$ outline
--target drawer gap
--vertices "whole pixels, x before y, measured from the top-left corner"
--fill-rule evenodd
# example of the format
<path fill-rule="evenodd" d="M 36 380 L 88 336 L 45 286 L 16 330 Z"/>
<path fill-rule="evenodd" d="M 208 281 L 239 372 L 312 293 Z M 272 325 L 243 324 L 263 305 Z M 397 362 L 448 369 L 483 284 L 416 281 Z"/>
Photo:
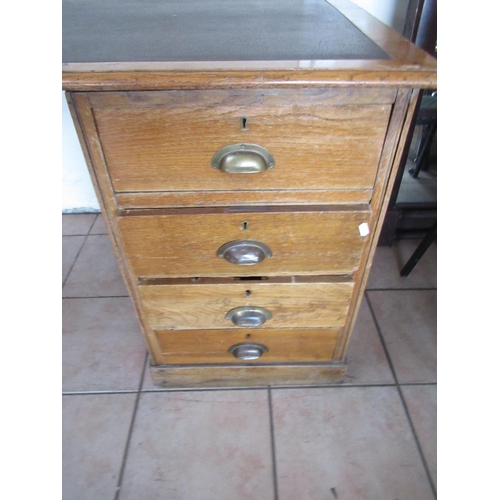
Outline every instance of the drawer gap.
<path fill-rule="evenodd" d="M 265 281 L 269 279 L 268 277 L 262 276 L 246 276 L 242 277 L 234 277 L 233 280 L 236 281 Z"/>
<path fill-rule="evenodd" d="M 338 212 L 369 212 L 371 207 L 367 204 L 346 204 L 342 205 L 296 205 L 274 206 L 236 206 L 224 207 L 186 208 L 127 209 L 118 209 L 116 213 L 117 217 L 127 217 L 131 216 L 135 217 L 142 216 L 194 215 L 217 214 L 248 213 L 246 214 L 259 213 L 273 214 L 282 213 L 300 213 L 323 212 L 327 213 Z"/>
<path fill-rule="evenodd" d="M 232 190 L 226 191 L 217 190 L 207 191 L 170 191 L 166 190 L 160 191 L 151 190 L 147 191 L 132 191 L 115 193 L 115 197 L 119 210 L 141 210 L 206 207 L 242 206 L 251 207 L 262 205 L 268 206 L 274 204 L 285 206 L 309 205 L 313 203 L 324 206 L 329 205 L 357 205 L 370 203 L 373 194 L 371 189 L 349 189 L 345 188 L 332 190 L 318 189 L 284 190 L 275 189 L 249 190 L 242 189 L 237 191 Z"/>
<path fill-rule="evenodd" d="M 137 281 L 138 285 L 145 286 L 178 285 L 187 285 L 191 286 L 196 285 L 219 284 L 233 284 L 236 282 L 263 282 L 271 284 L 302 283 L 348 283 L 353 282 L 353 275 L 320 275 L 316 276 L 253 276 L 221 278 L 213 277 L 170 278 L 139 278 Z"/>

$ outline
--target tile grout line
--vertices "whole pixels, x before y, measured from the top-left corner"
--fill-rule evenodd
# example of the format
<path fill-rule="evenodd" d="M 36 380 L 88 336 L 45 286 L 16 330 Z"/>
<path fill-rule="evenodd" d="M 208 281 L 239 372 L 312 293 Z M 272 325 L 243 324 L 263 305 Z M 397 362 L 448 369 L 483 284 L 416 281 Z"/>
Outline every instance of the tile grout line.
<path fill-rule="evenodd" d="M 63 391 L 61 396 L 76 396 L 93 395 L 97 395 L 104 394 L 102 395 L 127 394 L 132 394 L 137 393 L 137 390 L 130 390 L 126 389 L 124 390 L 113 390 L 91 391 Z"/>
<path fill-rule="evenodd" d="M 397 385 L 402 386 L 437 386 L 437 382 L 410 382 L 406 383 L 400 383 Z"/>
<path fill-rule="evenodd" d="M 277 467 L 276 456 L 275 444 L 274 427 L 273 416 L 272 401 L 271 386 L 267 386 L 268 396 L 268 400 L 270 423 L 271 451 L 272 453 L 272 470 L 273 476 L 274 496 L 274 500 L 279 500 L 278 491 Z"/>
<path fill-rule="evenodd" d="M 63 295 L 62 300 L 73 299 L 96 299 L 117 298 L 129 298 L 129 295 L 106 295 L 104 296 L 73 296 L 75 297 L 69 296 L 64 297 Z"/>
<path fill-rule="evenodd" d="M 397 389 L 408 421 L 409 422 L 411 430 L 417 446 L 418 451 L 421 457 L 424 467 L 434 498 L 437 498 L 437 494 L 436 489 L 434 484 L 425 458 L 417 435 L 416 430 L 414 426 L 400 386 L 398 384 Z"/>
<path fill-rule="evenodd" d="M 180 392 L 203 392 L 226 391 L 244 391 L 249 390 L 253 391 L 258 390 L 263 391 L 268 389 L 268 387 L 256 386 L 249 386 L 247 387 L 226 387 L 204 388 L 173 388 L 141 389 L 141 393 Z M 396 387 L 395 383 L 391 384 L 354 384 L 322 385 L 304 385 L 282 386 L 268 386 L 273 389 L 285 390 L 290 389 L 318 389 L 367 388 L 390 387 Z M 138 390 L 130 389 L 125 389 L 121 390 L 72 391 L 63 391 L 61 396 L 72 396 L 121 394 L 127 394 L 136 393 Z M 398 385 L 405 387 L 424 386 L 437 386 L 437 383 L 431 382 L 425 382 L 421 383 L 402 383 Z"/>
<path fill-rule="evenodd" d="M 390 357 L 389 352 L 384 339 L 382 335 L 381 330 L 376 317 L 370 300 L 367 291 L 365 291 L 364 295 L 377 331 L 380 340 L 390 368 L 392 374 L 395 381 L 395 386 L 399 385 L 399 383 L 394 366 Z"/>
<path fill-rule="evenodd" d="M 87 240 L 91 230 L 94 225 L 96 220 L 97 220 L 97 215 L 96 215 L 93 222 L 90 227 L 87 233 L 77 254 L 74 259 L 72 264 L 62 285 L 62 290 L 64 290 L 64 287 L 70 275 L 79 256 Z"/>
<path fill-rule="evenodd" d="M 62 285 L 62 290 L 64 290 L 64 287 L 70 275 L 79 256 L 87 240 L 89 235 L 85 235 L 85 236 L 81 246 L 77 254 L 74 259 L 72 264 Z"/>
<path fill-rule="evenodd" d="M 148 354 L 146 353 L 142 371 L 138 387 L 137 394 L 135 402 L 131 420 L 128 434 L 125 446 L 123 457 L 117 482 L 115 493 L 114 500 L 118 500 L 120 495 L 123 477 L 125 469 L 129 449 L 134 426 L 140 398 L 141 394 L 141 389 L 143 382 L 145 374 L 147 363 L 148 358 Z"/>
<path fill-rule="evenodd" d="M 407 288 L 367 288 L 366 287 L 365 292 L 370 292 L 389 291 L 399 291 L 397 292 L 404 291 L 437 291 L 437 287 L 409 287 Z"/>
<path fill-rule="evenodd" d="M 94 220 L 91 224 L 87 232 L 88 233 L 80 234 L 62 234 L 62 237 L 75 236 L 88 236 L 90 233 L 97 219 L 97 216 L 100 214 L 94 214 L 95 216 Z M 70 214 L 65 214 L 68 215 L 72 215 Z M 65 215 L 64 213 L 61 215 Z M 91 215 L 90 213 L 89 215 Z"/>
<path fill-rule="evenodd" d="M 258 386 L 243 386 L 241 387 L 190 387 L 168 388 L 147 389 L 143 389 L 140 391 L 144 393 L 177 392 L 206 392 L 229 391 L 245 391 L 249 390 L 252 391 L 259 390 L 263 391 L 267 390 L 267 385 L 266 387 Z"/>
<path fill-rule="evenodd" d="M 96 215 L 93 222 L 90 227 L 87 234 L 90 235 L 93 228 L 97 220 L 99 214 L 96 214 Z"/>
<path fill-rule="evenodd" d="M 337 384 L 323 385 L 284 385 L 262 386 L 212 387 L 190 387 L 168 388 L 163 388 L 141 389 L 141 392 L 146 393 L 173 392 L 200 392 L 223 391 L 268 390 L 267 388 L 283 390 L 292 389 L 325 389 L 362 388 L 396 387 L 397 383 L 373 384 L 358 384 L 352 383 L 348 384 L 342 383 Z M 417 382 L 413 383 L 401 383 L 400 386 L 435 386 L 438 384 L 434 382 Z"/>
<path fill-rule="evenodd" d="M 96 214 L 96 217 L 90 229 L 88 234 L 93 236 L 102 235 L 108 235 L 108 233 L 107 232 L 101 233 L 91 233 L 91 232 L 95 225 L 99 216 L 100 214 L 101 216 L 101 212 L 100 212 Z"/>
<path fill-rule="evenodd" d="M 368 305 L 378 334 L 388 361 L 391 370 L 396 383 L 396 387 L 405 413 L 419 454 L 430 486 L 434 497 L 437 498 L 437 494 L 429 469 L 427 462 L 425 458 L 418 438 L 417 433 L 412 420 L 400 385 L 387 347 L 377 320 L 371 303 L 368 295 L 365 291 L 365 297 Z"/>

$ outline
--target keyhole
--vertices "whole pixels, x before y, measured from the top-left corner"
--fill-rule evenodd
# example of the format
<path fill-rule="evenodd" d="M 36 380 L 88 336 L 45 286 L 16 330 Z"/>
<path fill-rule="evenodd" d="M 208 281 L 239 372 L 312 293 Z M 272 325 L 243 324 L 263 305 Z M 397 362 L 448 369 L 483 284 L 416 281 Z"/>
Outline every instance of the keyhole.
<path fill-rule="evenodd" d="M 241 130 L 244 131 L 248 130 L 247 125 L 247 118 L 245 117 L 241 117 L 240 120 Z"/>
<path fill-rule="evenodd" d="M 246 338 L 249 339 L 251 336 L 251 334 L 246 334 Z"/>
<path fill-rule="evenodd" d="M 243 221 L 241 227 L 242 230 L 247 230 L 249 225 L 247 221 Z"/>
<path fill-rule="evenodd" d="M 251 291 L 250 290 L 246 290 L 245 292 L 245 296 L 248 297 L 251 295 Z"/>

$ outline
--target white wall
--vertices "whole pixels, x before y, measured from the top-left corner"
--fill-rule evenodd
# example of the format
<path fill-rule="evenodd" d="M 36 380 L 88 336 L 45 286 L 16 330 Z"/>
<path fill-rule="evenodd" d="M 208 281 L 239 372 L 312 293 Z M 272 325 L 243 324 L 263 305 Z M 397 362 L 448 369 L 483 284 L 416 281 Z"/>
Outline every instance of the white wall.
<path fill-rule="evenodd" d="M 358 5 L 385 24 L 397 31 L 401 34 L 403 30 L 406 19 L 406 14 L 409 3 L 409 0 L 350 0 L 354 3 Z"/>
<path fill-rule="evenodd" d="M 63 93 L 62 116 L 63 142 L 62 161 L 62 212 L 87 212 L 98 211 L 99 207 L 85 163 L 65 98 Z M 357 4 L 381 21 L 402 34 L 409 0 L 352 0 Z"/>
<path fill-rule="evenodd" d="M 100 210 L 86 165 L 65 97 L 64 92 L 62 94 L 62 131 L 63 133 L 62 142 L 62 212 L 91 212 Z"/>

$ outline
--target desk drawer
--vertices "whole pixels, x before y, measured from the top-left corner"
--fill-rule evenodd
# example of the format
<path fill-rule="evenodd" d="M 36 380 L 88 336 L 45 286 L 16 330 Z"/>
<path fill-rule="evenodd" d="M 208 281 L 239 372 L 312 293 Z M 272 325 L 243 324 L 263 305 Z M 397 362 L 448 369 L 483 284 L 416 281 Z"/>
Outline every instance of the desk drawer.
<path fill-rule="evenodd" d="M 279 91 L 249 89 L 245 91 L 178 91 L 155 93 L 142 92 L 135 94 L 93 98 L 95 119 L 114 190 L 118 193 L 199 191 L 310 190 L 372 189 L 391 111 L 395 91 L 382 89 L 348 90 L 338 89 Z M 211 167 L 214 155 L 224 147 L 235 144 L 258 145 L 268 151 L 273 159 L 271 168 L 258 173 L 224 173 Z"/>
<path fill-rule="evenodd" d="M 306 278 L 269 278 L 261 280 L 202 279 L 194 280 L 168 280 L 170 284 L 160 285 L 142 285 L 138 287 L 148 324 L 155 330 L 182 330 L 202 328 L 239 329 L 251 327 L 256 328 L 299 328 L 343 326 L 353 290 L 353 282 L 342 282 L 339 278 L 323 277 L 310 281 Z"/>
<path fill-rule="evenodd" d="M 231 212 L 223 209 L 180 211 L 155 211 L 150 215 L 132 215 L 122 216 L 117 219 L 124 249 L 133 273 L 138 277 L 255 276 L 325 274 L 351 274 L 358 268 L 366 235 L 360 236 L 360 224 L 370 222 L 370 208 L 355 210 L 344 207 L 300 207 L 295 211 L 277 207 L 264 212 L 254 211 Z M 248 255 L 264 259 L 250 266 Z M 237 249 L 241 243 L 243 248 Z"/>
<path fill-rule="evenodd" d="M 339 328 L 323 329 L 315 329 L 310 329 L 254 330 L 247 332 L 240 330 L 199 330 L 177 331 L 160 331 L 156 332 L 163 358 L 163 363 L 170 364 L 213 363 L 259 363 L 288 362 L 331 361 L 339 333 Z M 245 358 L 245 350 L 247 354 L 252 351 L 257 354 L 253 356 L 246 356 L 254 359 L 239 359 L 235 354 Z M 234 354 L 228 351 L 232 348 Z"/>

